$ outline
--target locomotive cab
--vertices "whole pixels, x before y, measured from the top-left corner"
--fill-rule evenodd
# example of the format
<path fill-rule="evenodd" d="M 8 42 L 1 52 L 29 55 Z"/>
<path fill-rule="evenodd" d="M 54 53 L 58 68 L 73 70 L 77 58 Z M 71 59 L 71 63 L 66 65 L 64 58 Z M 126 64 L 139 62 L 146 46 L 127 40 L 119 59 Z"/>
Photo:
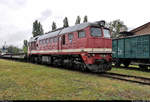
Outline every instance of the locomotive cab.
<path fill-rule="evenodd" d="M 82 58 L 87 60 L 85 60 L 86 64 L 90 70 L 92 70 L 96 72 L 102 72 L 108 70 L 112 69 L 111 68 L 111 64 L 112 58 L 111 59 L 112 47 L 112 43 L 111 34 L 109 29 L 104 27 L 99 24 L 100 25 L 89 26 L 89 32 L 88 45 L 87 47 L 91 49 L 87 52 L 86 57 L 86 59 L 84 55 L 84 58 Z"/>

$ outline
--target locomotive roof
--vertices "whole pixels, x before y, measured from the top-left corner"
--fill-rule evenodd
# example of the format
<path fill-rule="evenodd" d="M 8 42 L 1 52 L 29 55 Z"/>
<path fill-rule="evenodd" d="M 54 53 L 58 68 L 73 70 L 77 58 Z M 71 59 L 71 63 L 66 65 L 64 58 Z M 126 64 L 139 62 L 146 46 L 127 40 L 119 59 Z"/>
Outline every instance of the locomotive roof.
<path fill-rule="evenodd" d="M 35 39 L 37 39 L 41 36 L 39 35 L 40 36 L 32 37 L 30 38 L 29 42 L 33 42 L 37 40 Z"/>
<path fill-rule="evenodd" d="M 58 31 L 48 33 L 48 34 L 41 35 L 38 39 L 38 40 L 45 39 L 51 37 L 57 36 L 62 30 L 56 30 Z"/>
<path fill-rule="evenodd" d="M 48 34 L 41 35 L 36 39 L 39 40 L 40 40 L 48 38 L 53 37 L 64 34 L 69 33 L 76 31 L 82 30 L 83 29 L 89 26 L 96 26 L 100 27 L 97 22 L 92 23 L 88 22 L 84 23 L 83 23 L 72 26 L 66 28 L 60 29 L 56 31 L 47 33 Z M 35 36 L 34 38 L 32 38 L 29 42 L 35 41 L 36 40 Z"/>
<path fill-rule="evenodd" d="M 45 39 L 51 37 L 53 37 L 67 33 L 73 32 L 76 31 L 81 30 L 89 26 L 90 25 L 92 24 L 90 23 L 84 23 L 80 24 L 76 24 L 78 25 L 68 27 L 61 30 L 56 31 L 48 33 L 48 34 L 43 35 L 38 38 L 38 40 Z"/>

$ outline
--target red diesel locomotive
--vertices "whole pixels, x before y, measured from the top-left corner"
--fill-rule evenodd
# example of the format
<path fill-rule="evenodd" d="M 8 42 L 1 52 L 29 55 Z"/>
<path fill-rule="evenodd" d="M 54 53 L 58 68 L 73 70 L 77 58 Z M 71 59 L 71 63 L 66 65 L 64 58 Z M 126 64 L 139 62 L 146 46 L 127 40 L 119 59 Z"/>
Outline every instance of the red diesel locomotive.
<path fill-rule="evenodd" d="M 30 39 L 29 43 L 28 52 L 28 57 L 30 61 L 40 63 L 45 63 L 57 65 L 63 65 L 70 68 L 79 68 L 84 71 L 85 70 L 89 70 L 93 72 L 104 72 L 110 70 L 111 70 L 112 58 L 111 56 L 112 52 L 112 40 L 110 37 L 110 31 L 108 28 L 104 27 L 105 23 L 105 21 L 101 21 L 97 22 L 91 23 L 88 22 L 65 28 L 60 28 L 56 30 L 49 32 L 46 34 L 39 36 L 34 37 Z"/>

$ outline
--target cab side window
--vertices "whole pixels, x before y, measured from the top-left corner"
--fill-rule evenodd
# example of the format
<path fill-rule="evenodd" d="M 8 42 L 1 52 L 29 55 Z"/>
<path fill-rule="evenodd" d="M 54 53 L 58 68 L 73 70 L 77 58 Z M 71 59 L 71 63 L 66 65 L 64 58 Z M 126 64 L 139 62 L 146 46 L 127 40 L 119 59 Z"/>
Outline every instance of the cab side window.
<path fill-rule="evenodd" d="M 86 36 L 85 31 L 78 31 L 78 38 L 85 38 Z"/>
<path fill-rule="evenodd" d="M 69 43 L 70 42 L 72 42 L 74 36 L 73 33 L 72 33 L 68 34 Z"/>

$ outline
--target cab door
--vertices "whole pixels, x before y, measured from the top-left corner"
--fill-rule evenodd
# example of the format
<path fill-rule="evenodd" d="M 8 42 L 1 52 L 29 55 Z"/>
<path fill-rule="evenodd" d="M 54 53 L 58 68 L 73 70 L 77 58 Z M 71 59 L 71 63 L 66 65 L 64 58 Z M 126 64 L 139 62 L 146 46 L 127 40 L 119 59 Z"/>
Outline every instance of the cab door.
<path fill-rule="evenodd" d="M 62 48 L 62 36 L 59 36 L 58 41 L 58 52 L 61 52 Z"/>
<path fill-rule="evenodd" d="M 59 44 L 58 48 L 59 52 L 63 52 L 61 51 L 66 48 L 66 37 L 67 36 L 63 35 L 59 37 Z"/>

